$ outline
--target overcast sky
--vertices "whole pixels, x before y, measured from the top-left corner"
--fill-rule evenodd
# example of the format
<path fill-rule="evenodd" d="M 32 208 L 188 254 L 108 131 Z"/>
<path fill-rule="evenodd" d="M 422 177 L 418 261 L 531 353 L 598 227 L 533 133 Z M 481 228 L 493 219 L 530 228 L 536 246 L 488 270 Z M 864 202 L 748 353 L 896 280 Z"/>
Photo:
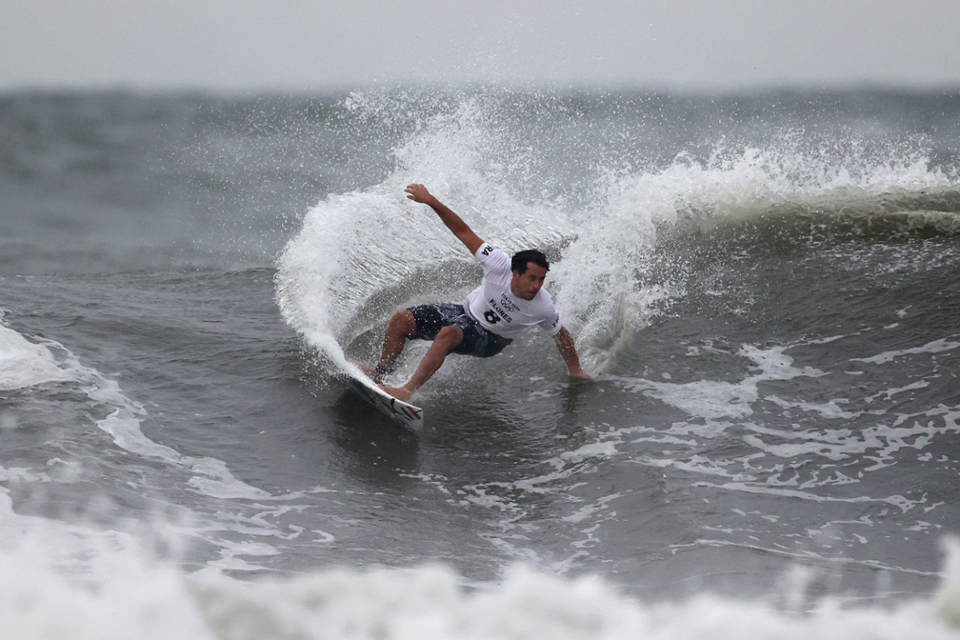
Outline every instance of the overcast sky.
<path fill-rule="evenodd" d="M 826 87 L 865 84 L 960 87 L 960 0 L 663 0 L 1 0 L 0 5 L 0 89 L 80 87 L 255 89 L 311 90 L 395 85 L 403 83 L 490 83 L 602 87 L 612 85 L 684 90 L 782 86 Z"/>

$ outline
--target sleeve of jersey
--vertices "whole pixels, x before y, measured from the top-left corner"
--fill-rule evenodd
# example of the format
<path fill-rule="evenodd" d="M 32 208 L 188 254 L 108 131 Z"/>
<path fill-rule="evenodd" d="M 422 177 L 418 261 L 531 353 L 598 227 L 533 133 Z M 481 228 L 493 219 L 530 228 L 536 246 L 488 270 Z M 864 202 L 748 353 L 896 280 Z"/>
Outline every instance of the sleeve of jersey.
<path fill-rule="evenodd" d="M 478 249 L 474 257 L 475 261 L 481 266 L 485 274 L 495 271 L 504 271 L 509 272 L 510 268 L 510 258 L 502 251 L 484 242 Z"/>
<path fill-rule="evenodd" d="M 555 336 L 560 330 L 562 326 L 560 315 L 548 293 L 547 294 L 546 303 L 547 311 L 543 320 L 539 325 L 540 328 L 551 336 Z M 547 293 L 541 289 L 541 294 Z"/>

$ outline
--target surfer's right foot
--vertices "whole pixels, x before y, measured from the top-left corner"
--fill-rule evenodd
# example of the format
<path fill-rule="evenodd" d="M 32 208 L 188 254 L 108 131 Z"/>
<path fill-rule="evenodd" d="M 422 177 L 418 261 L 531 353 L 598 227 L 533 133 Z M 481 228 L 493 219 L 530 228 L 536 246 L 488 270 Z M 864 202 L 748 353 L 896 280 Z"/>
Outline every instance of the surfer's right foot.
<path fill-rule="evenodd" d="M 412 391 L 409 391 L 403 387 L 388 387 L 380 385 L 383 390 L 390 395 L 404 402 L 408 402 L 413 393 Z"/>

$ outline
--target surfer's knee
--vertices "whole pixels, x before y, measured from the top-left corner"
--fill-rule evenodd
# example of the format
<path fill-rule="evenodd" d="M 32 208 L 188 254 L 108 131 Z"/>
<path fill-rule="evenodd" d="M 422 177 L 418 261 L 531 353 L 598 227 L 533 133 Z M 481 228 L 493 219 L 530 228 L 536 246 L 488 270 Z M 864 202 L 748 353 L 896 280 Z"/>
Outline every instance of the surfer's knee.
<path fill-rule="evenodd" d="M 462 340 L 463 334 L 460 328 L 454 325 L 450 325 L 442 328 L 438 333 L 434 341 L 446 347 L 448 352 L 457 347 Z"/>
<path fill-rule="evenodd" d="M 390 328 L 403 335 L 411 334 L 415 332 L 417 328 L 416 320 L 413 314 L 408 308 L 394 313 L 390 321 Z"/>

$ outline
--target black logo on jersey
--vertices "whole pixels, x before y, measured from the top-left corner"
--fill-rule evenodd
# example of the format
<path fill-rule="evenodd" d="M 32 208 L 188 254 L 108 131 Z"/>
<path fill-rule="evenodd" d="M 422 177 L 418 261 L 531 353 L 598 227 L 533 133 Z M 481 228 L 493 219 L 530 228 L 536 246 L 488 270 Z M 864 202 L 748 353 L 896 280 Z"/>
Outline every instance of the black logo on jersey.
<path fill-rule="evenodd" d="M 481 253 L 482 255 L 486 256 L 490 254 L 493 250 L 493 247 L 487 245 Z"/>
<path fill-rule="evenodd" d="M 488 314 L 496 316 L 496 320 L 491 320 L 490 323 L 493 324 L 501 320 L 505 320 L 508 324 L 512 322 L 511 316 L 498 304 L 496 299 L 491 299 L 487 302 L 493 310 L 487 312 L 484 317 L 489 320 Z"/>
<path fill-rule="evenodd" d="M 484 313 L 484 317 L 487 322 L 492 325 L 498 323 L 502 319 L 494 311 L 490 310 Z"/>

